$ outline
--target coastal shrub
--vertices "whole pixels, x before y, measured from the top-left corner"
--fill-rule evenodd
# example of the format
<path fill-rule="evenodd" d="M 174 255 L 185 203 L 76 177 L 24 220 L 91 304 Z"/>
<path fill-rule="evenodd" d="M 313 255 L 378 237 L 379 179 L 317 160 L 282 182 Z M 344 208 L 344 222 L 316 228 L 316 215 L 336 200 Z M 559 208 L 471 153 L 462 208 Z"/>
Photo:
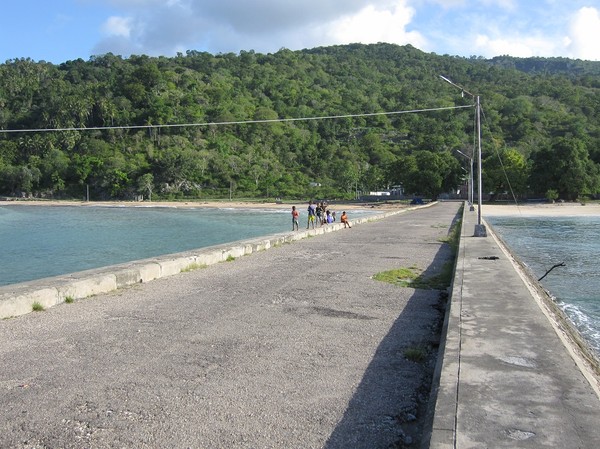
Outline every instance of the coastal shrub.
<path fill-rule="evenodd" d="M 548 189 L 545 194 L 546 198 L 549 202 L 554 203 L 559 197 L 558 191 L 553 189 Z"/>
<path fill-rule="evenodd" d="M 226 262 L 231 262 L 235 260 L 235 257 L 230 254 L 230 256 L 229 254 L 226 260 Z"/>
<path fill-rule="evenodd" d="M 71 296 L 66 296 L 64 302 L 68 304 L 70 304 L 74 302 L 74 298 Z"/>

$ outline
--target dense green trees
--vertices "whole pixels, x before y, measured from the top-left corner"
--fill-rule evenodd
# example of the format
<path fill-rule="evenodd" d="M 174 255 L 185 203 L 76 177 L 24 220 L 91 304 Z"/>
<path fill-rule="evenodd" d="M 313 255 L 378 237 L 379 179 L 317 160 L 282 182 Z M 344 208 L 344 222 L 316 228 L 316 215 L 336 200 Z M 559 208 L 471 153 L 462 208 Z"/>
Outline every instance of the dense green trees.
<path fill-rule="evenodd" d="M 215 55 L 193 51 L 172 58 L 135 56 L 126 59 L 110 54 L 55 65 L 24 58 L 0 63 L 0 132 L 0 155 L 0 194 L 83 198 L 89 188 L 91 199 L 132 198 L 137 195 L 158 198 L 226 196 L 278 197 L 354 197 L 357 191 L 381 190 L 401 183 L 407 193 L 434 197 L 457 188 L 464 176 L 465 159 L 456 152 L 474 147 L 474 108 L 439 110 L 448 106 L 472 106 L 472 99 L 438 78 L 440 74 L 482 96 L 483 116 L 484 193 L 513 193 L 518 197 L 544 197 L 550 189 L 567 201 L 600 192 L 600 63 L 564 59 L 460 58 L 424 53 L 410 46 L 352 44 L 295 51 L 283 49 L 274 54 L 259 54 L 252 51 Z M 315 121 L 315 117 L 344 116 Z"/>
<path fill-rule="evenodd" d="M 600 191 L 598 163 L 597 165 L 589 159 L 587 150 L 583 141 L 569 137 L 558 137 L 550 147 L 544 148 L 534 154 L 532 162 L 532 173 L 531 178 L 540 191 L 557 190 L 560 199 L 575 200 L 581 195 L 596 193 Z"/>
<path fill-rule="evenodd" d="M 394 163 L 389 165 L 389 179 L 397 179 L 397 184 L 401 184 L 405 191 L 430 198 L 437 198 L 441 193 L 449 192 L 459 185 L 462 177 L 462 173 L 459 162 L 450 152 L 439 152 L 423 150 L 410 155 L 400 156 Z"/>
<path fill-rule="evenodd" d="M 511 199 L 516 198 L 520 198 L 528 192 L 528 184 L 530 177 L 530 168 L 524 155 L 515 149 L 509 148 L 498 151 L 496 154 L 489 155 L 484 161 L 484 166 L 487 168 L 483 174 L 483 179 L 482 184 L 493 199 L 499 196 L 507 196 Z M 535 173 L 543 172 L 543 166 L 540 170 L 536 170 Z"/>

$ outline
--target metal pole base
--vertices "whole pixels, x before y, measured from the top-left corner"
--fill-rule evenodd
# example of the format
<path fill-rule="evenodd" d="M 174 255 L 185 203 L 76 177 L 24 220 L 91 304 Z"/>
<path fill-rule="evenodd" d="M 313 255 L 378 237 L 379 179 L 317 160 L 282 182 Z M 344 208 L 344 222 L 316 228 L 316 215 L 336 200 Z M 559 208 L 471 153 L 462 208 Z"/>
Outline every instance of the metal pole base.
<path fill-rule="evenodd" d="M 475 226 L 474 233 L 474 237 L 487 237 L 487 231 L 485 225 L 481 224 L 476 224 Z"/>

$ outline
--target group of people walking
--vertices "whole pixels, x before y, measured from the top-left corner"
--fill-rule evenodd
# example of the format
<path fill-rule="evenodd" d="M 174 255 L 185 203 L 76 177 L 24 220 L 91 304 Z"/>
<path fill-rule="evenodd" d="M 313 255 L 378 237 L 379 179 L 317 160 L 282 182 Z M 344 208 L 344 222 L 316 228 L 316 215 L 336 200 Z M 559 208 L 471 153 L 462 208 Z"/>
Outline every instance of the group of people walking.
<path fill-rule="evenodd" d="M 334 223 L 336 220 L 336 212 L 328 210 L 326 202 L 315 203 L 311 200 L 308 204 L 307 212 L 308 216 L 307 223 L 307 229 L 311 228 L 315 229 L 316 225 L 322 226 L 326 224 Z M 299 218 L 300 214 L 296 207 L 297 206 L 292 206 L 292 218 L 293 230 L 299 230 Z M 352 228 L 345 211 L 341 215 L 340 220 L 344 225 L 344 227 Z"/>

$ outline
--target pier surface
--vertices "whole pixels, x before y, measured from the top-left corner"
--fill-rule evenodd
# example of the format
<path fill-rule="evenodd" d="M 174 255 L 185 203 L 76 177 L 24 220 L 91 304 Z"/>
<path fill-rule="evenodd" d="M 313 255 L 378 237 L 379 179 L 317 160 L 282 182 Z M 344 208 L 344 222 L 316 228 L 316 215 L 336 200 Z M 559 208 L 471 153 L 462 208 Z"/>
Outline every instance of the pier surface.
<path fill-rule="evenodd" d="M 439 275 L 451 252 L 444 240 L 459 210 L 459 203 L 443 203 L 281 245 L 213 265 L 141 283 L 0 322 L 0 448 L 160 448 L 282 448 L 369 449 L 398 447 L 465 448 L 533 447 L 592 448 L 600 441 L 600 401 L 512 264 L 491 236 L 472 238 L 472 214 L 466 213 L 442 354 L 429 413 L 425 401 L 433 367 L 408 355 L 435 348 L 443 298 L 437 290 L 405 288 L 374 280 L 373 274 L 392 269 L 409 268 Z M 431 417 L 432 425 L 421 438 L 421 425 Z"/>

